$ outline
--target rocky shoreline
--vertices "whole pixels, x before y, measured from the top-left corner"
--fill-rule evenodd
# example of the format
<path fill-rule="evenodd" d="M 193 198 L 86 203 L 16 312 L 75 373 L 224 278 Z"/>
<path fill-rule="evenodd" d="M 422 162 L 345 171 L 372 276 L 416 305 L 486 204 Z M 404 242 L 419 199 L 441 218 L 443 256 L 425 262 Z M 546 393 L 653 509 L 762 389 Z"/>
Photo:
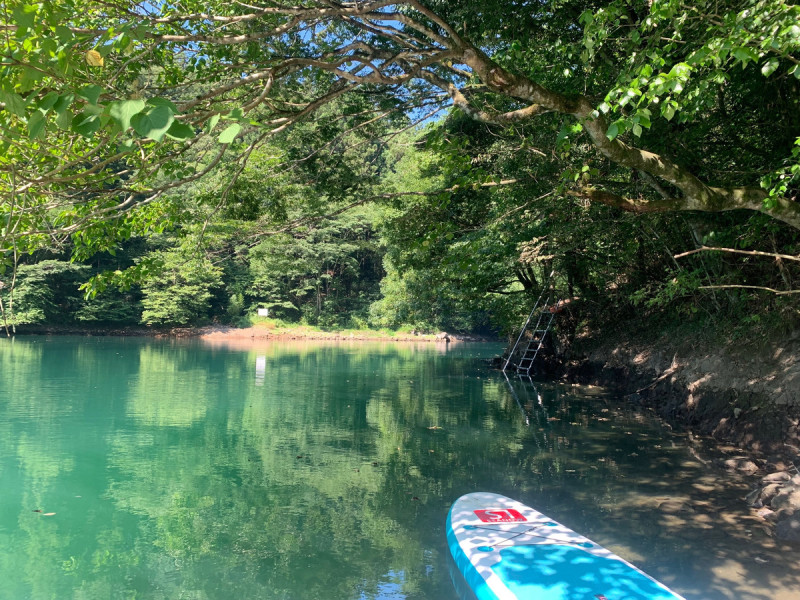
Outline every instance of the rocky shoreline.
<path fill-rule="evenodd" d="M 775 523 L 775 534 L 778 539 L 800 545 L 800 476 L 796 467 L 790 470 L 777 471 L 764 476 L 760 481 L 758 486 L 746 499 L 748 503 L 756 512 L 759 517 Z"/>
<path fill-rule="evenodd" d="M 573 346 L 556 357 L 551 357 L 545 368 L 551 376 L 566 382 L 599 385 L 614 389 L 632 402 L 652 409 L 669 424 L 690 434 L 710 438 L 721 444 L 731 444 L 740 451 L 721 462 L 723 468 L 758 477 L 756 487 L 746 499 L 757 516 L 773 524 L 776 539 L 800 545 L 800 332 L 795 332 L 779 342 L 763 342 L 756 348 L 754 344 L 730 344 L 714 349 L 672 344 L 668 338 L 640 344 L 610 340 L 583 351 Z"/>

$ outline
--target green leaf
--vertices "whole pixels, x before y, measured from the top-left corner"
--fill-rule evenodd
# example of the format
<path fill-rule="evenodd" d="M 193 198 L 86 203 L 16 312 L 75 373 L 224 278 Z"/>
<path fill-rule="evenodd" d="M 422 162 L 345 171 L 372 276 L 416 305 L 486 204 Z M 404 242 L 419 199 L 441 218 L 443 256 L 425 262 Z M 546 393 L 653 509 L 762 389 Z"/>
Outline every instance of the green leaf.
<path fill-rule="evenodd" d="M 668 77 L 688 78 L 692 70 L 692 68 L 686 63 L 678 63 L 669 70 Z"/>
<path fill-rule="evenodd" d="M 87 111 L 86 110 L 73 118 L 71 127 L 73 131 L 82 135 L 90 139 L 96 131 L 100 128 L 101 124 L 100 117 L 96 114 Z"/>
<path fill-rule="evenodd" d="M 640 137 L 642 133 L 642 126 L 637 123 L 635 124 L 634 124 L 632 129 L 633 133 L 636 137 Z"/>
<path fill-rule="evenodd" d="M 67 110 L 74 100 L 74 94 L 69 93 L 59 96 L 57 100 L 52 107 L 55 112 L 60 115 L 64 113 Z"/>
<path fill-rule="evenodd" d="M 110 103 L 108 111 L 110 117 L 119 124 L 122 131 L 126 131 L 130 126 L 132 117 L 145 109 L 145 101 L 138 99 L 133 100 L 117 101 Z"/>
<path fill-rule="evenodd" d="M 59 98 L 59 93 L 52 91 L 47 94 L 40 100 L 37 103 L 37 107 L 42 110 L 46 112 L 55 105 Z"/>
<path fill-rule="evenodd" d="M 28 136 L 30 140 L 38 138 L 43 138 L 46 125 L 46 119 L 44 113 L 36 109 L 28 120 Z"/>
<path fill-rule="evenodd" d="M 103 92 L 103 90 L 100 86 L 94 85 L 88 85 L 80 89 L 77 93 L 78 96 L 83 98 L 93 105 L 97 105 L 100 96 Z"/>
<path fill-rule="evenodd" d="M 56 124 L 59 128 L 67 130 L 71 128 L 74 116 L 70 110 L 64 110 L 58 114 L 56 120 Z"/>
<path fill-rule="evenodd" d="M 13 92 L 7 92 L 4 90 L 0 89 L 0 99 L 5 105 L 7 110 L 13 114 L 20 117 L 25 117 L 26 113 L 25 108 L 26 104 L 24 99 L 20 95 Z"/>
<path fill-rule="evenodd" d="M 55 32 L 58 39 L 62 44 L 66 44 L 73 40 L 74 35 L 71 30 L 67 27 L 63 25 L 57 25 L 55 28 Z"/>
<path fill-rule="evenodd" d="M 17 89 L 21 92 L 24 93 L 35 88 L 37 83 L 45 76 L 40 70 L 26 67 L 22 67 L 21 71 L 22 75 L 19 81 L 19 85 Z"/>
<path fill-rule="evenodd" d="M 764 76 L 768 77 L 777 70 L 779 64 L 779 60 L 775 58 L 771 58 L 762 66 L 761 71 Z"/>
<path fill-rule="evenodd" d="M 143 137 L 147 137 L 160 142 L 173 123 L 174 119 L 174 114 L 168 106 L 160 105 L 154 107 L 147 111 L 136 114 L 131 118 L 131 125 L 136 132 Z"/>
<path fill-rule="evenodd" d="M 13 21 L 22 29 L 34 28 L 35 20 L 37 10 L 37 6 L 27 5 L 18 5 L 13 11 Z"/>
<path fill-rule="evenodd" d="M 147 104 L 158 107 L 165 107 L 169 109 L 173 114 L 179 114 L 180 112 L 179 108 L 171 101 L 167 99 L 158 97 L 152 97 L 147 100 Z"/>
<path fill-rule="evenodd" d="M 569 127 L 568 125 L 564 125 L 560 130 L 556 141 L 557 144 L 564 140 L 568 138 L 569 134 Z"/>
<path fill-rule="evenodd" d="M 195 132 L 193 128 L 187 124 L 175 120 L 166 133 L 167 136 L 173 139 L 180 140 L 185 140 L 193 138 L 195 136 Z"/>
<path fill-rule="evenodd" d="M 221 117 L 220 114 L 216 114 L 211 117 L 207 121 L 204 129 L 206 133 L 210 133 L 218 123 Z"/>
<path fill-rule="evenodd" d="M 676 111 L 674 107 L 670 104 L 666 104 L 662 106 L 661 113 L 669 122 L 674 116 Z"/>
<path fill-rule="evenodd" d="M 100 116 L 105 112 L 103 107 L 96 105 L 89 104 L 85 106 L 83 110 L 85 113 Z"/>
<path fill-rule="evenodd" d="M 710 48 L 704 46 L 690 55 L 687 60 L 688 64 L 696 65 L 702 63 L 709 54 L 710 52 Z"/>
<path fill-rule="evenodd" d="M 227 144 L 232 143 L 241 130 L 241 124 L 235 123 L 228 127 L 220 134 L 218 139 L 219 143 L 223 144 Z"/>
<path fill-rule="evenodd" d="M 610 140 L 614 140 L 620 133 L 618 124 L 615 122 L 608 127 L 607 136 Z"/>
<path fill-rule="evenodd" d="M 748 47 L 738 47 L 733 50 L 733 56 L 744 64 L 745 64 L 749 61 L 757 61 L 759 57 L 757 53 L 752 49 Z"/>

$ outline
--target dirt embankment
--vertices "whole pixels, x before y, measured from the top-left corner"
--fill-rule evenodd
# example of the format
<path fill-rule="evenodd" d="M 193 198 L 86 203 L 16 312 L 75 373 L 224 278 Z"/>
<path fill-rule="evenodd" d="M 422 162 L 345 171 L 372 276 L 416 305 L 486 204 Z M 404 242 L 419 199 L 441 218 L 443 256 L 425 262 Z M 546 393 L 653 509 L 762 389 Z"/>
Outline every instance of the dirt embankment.
<path fill-rule="evenodd" d="M 740 339 L 722 347 L 696 346 L 673 343 L 669 337 L 643 343 L 620 342 L 612 339 L 583 351 L 572 349 L 573 355 L 560 364 L 558 376 L 574 382 L 598 384 L 615 388 L 633 401 L 652 408 L 671 423 L 699 434 L 735 444 L 757 454 L 786 456 L 800 458 L 800 330 L 782 340 L 769 342 Z"/>

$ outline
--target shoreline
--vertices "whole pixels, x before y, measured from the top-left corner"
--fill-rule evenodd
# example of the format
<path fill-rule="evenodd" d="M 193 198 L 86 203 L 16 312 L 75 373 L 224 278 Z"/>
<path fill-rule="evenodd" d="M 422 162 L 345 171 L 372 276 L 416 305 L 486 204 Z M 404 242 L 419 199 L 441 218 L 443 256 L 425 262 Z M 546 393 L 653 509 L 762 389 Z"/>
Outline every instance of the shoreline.
<path fill-rule="evenodd" d="M 240 342 L 248 340 L 259 341 L 282 341 L 289 340 L 417 342 L 449 343 L 454 342 L 491 342 L 502 343 L 503 339 L 484 336 L 455 334 L 446 332 L 433 334 L 390 332 L 375 330 L 344 330 L 326 331 L 306 326 L 284 327 L 253 326 L 245 328 L 220 325 L 209 325 L 198 327 L 175 327 L 167 329 L 154 329 L 142 327 L 126 327 L 98 328 L 65 326 L 61 327 L 47 326 L 22 326 L 15 332 L 2 336 L 9 340 L 15 336 L 42 335 L 100 337 L 109 336 L 132 337 L 148 337 L 157 339 L 174 338 L 194 338 L 217 341 L 230 340 Z"/>

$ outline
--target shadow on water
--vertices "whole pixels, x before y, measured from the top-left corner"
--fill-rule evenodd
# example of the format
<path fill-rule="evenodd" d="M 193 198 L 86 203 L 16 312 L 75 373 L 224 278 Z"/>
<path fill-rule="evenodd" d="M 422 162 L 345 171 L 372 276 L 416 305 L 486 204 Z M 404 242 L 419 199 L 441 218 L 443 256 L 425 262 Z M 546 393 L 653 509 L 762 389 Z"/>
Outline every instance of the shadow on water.
<path fill-rule="evenodd" d="M 537 450 L 535 457 L 520 460 L 519 467 L 536 474 L 547 468 L 559 473 L 537 490 L 526 490 L 519 498 L 619 554 L 689 599 L 786 600 L 800 598 L 800 573 L 795 548 L 775 541 L 771 526 L 753 513 L 743 499 L 752 490 L 758 478 L 729 472 L 717 466 L 725 453 L 708 441 L 699 441 L 672 432 L 644 410 L 631 408 L 599 389 L 575 388 L 565 395 L 563 387 L 512 378 L 505 381 L 509 394 L 509 404 L 521 412 Z"/>

